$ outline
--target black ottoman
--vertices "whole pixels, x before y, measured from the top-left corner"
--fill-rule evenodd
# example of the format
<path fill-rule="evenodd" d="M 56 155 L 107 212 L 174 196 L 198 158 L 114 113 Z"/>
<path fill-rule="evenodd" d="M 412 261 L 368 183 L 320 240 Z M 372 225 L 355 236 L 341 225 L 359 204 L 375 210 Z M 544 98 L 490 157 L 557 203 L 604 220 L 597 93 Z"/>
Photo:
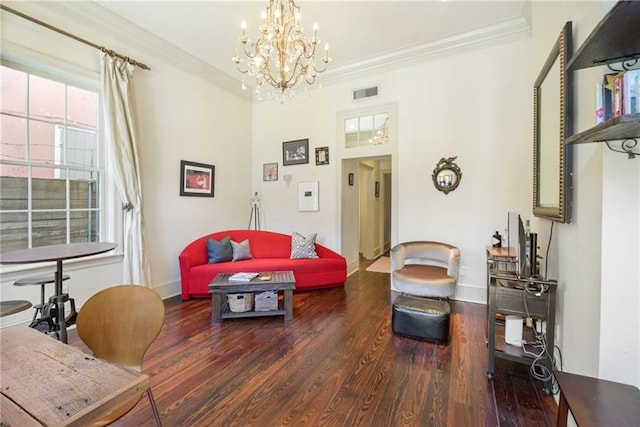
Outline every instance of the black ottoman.
<path fill-rule="evenodd" d="M 394 300 L 392 311 L 392 330 L 396 334 L 422 340 L 441 342 L 447 342 L 449 338 L 450 312 L 450 305 L 445 301 L 433 300 L 429 299 L 400 295 Z"/>

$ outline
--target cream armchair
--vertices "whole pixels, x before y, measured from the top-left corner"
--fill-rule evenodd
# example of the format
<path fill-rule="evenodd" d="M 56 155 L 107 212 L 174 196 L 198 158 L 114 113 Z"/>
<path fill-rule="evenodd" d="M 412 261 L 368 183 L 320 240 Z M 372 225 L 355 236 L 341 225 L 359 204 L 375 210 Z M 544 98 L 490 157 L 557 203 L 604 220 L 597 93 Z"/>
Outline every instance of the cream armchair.
<path fill-rule="evenodd" d="M 395 297 L 394 292 L 416 296 L 444 298 L 454 295 L 457 282 L 460 258 L 460 252 L 458 248 L 445 243 L 426 241 L 415 241 L 398 244 L 392 248 L 390 253 L 391 269 L 391 281 L 392 301 Z"/>

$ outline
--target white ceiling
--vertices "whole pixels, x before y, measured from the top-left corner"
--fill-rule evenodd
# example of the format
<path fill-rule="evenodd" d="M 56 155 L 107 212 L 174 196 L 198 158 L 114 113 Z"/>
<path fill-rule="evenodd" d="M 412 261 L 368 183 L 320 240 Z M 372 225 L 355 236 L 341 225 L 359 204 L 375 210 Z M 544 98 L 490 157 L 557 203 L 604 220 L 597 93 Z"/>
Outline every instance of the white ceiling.
<path fill-rule="evenodd" d="M 481 1 L 477 0 L 349 1 L 297 0 L 302 16 L 302 23 L 308 34 L 316 21 L 319 26 L 318 37 L 330 45 L 331 64 L 327 74 L 333 69 L 338 70 L 352 64 L 391 55 L 399 51 L 409 52 L 415 48 L 517 19 L 527 19 L 528 0 Z M 248 37 L 255 39 L 260 21 L 260 13 L 266 6 L 268 0 L 254 1 L 96 1 L 99 5 L 123 17 L 132 23 L 194 56 L 236 79 L 242 78 L 231 60 L 235 50 L 239 45 L 240 23 L 244 18 L 248 24 Z"/>

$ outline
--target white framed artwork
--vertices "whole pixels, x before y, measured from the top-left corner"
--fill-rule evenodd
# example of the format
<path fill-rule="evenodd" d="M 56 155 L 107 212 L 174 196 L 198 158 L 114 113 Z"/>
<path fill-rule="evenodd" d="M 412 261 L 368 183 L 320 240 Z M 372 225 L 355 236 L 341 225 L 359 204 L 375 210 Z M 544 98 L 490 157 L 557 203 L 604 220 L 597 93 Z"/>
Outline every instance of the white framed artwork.
<path fill-rule="evenodd" d="M 302 212 L 307 211 L 319 211 L 319 199 L 318 195 L 319 189 L 319 181 L 314 181 L 312 182 L 302 182 L 298 183 L 298 210 Z"/>

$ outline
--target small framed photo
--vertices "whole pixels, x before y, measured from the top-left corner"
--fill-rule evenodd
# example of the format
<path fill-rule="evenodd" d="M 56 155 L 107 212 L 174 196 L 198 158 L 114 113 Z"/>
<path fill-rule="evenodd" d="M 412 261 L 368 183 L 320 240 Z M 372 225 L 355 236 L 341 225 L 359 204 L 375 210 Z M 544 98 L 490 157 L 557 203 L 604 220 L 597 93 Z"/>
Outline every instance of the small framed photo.
<path fill-rule="evenodd" d="M 300 164 L 305 164 L 309 163 L 309 139 L 300 139 L 291 141 L 283 142 L 283 166 L 286 166 Z"/>
<path fill-rule="evenodd" d="M 278 163 L 265 163 L 267 164 L 263 164 L 263 181 L 277 181 L 278 179 Z"/>
<path fill-rule="evenodd" d="M 328 165 L 329 163 L 329 147 L 320 147 L 315 149 L 316 161 L 316 165 Z"/>
<path fill-rule="evenodd" d="M 214 192 L 215 166 L 207 164 L 193 162 L 181 160 L 180 165 L 180 196 L 214 197 Z"/>

